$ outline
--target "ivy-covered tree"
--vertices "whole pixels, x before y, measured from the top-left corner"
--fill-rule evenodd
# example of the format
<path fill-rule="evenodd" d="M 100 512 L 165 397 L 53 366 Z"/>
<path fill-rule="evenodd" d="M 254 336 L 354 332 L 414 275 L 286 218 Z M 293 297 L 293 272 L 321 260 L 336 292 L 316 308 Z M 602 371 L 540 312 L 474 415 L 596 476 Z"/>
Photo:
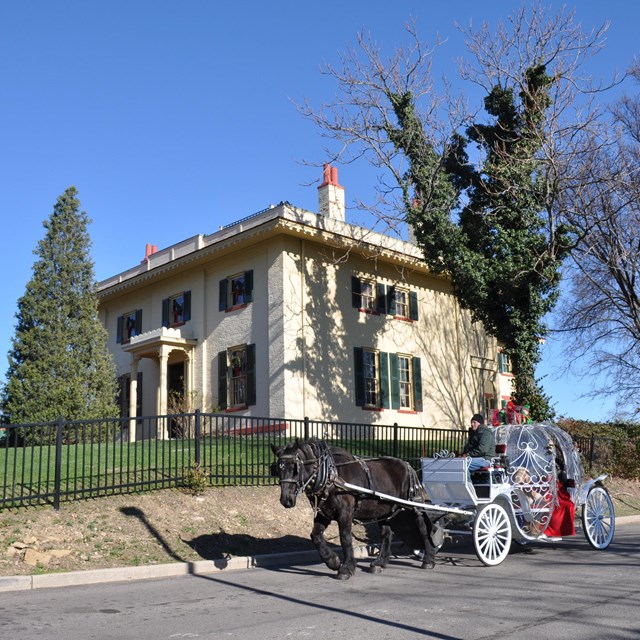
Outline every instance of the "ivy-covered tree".
<path fill-rule="evenodd" d="M 523 5 L 493 30 L 485 23 L 478 29 L 462 29 L 470 56 L 459 63 L 459 78 L 483 90 L 484 114 L 469 114 L 465 99 L 452 96 L 448 82 L 437 83 L 431 78 L 433 51 L 419 37 L 414 25 L 407 26 L 411 45 L 398 49 L 386 60 L 371 37 L 359 36 L 359 48 L 342 54 L 340 67 L 326 65 L 323 72 L 338 81 L 337 99 L 317 110 L 306 104 L 300 110 L 317 124 L 323 136 L 338 143 L 325 150 L 333 161 L 353 162 L 363 158 L 382 170 L 376 203 L 366 208 L 394 229 L 402 219 L 409 223 L 431 269 L 449 275 L 458 300 L 503 345 L 513 364 L 516 400 L 530 404 L 532 417 L 542 420 L 552 414 L 547 399 L 534 374 L 540 355 L 540 342 L 546 331 L 544 317 L 556 302 L 562 261 L 578 239 L 570 226 L 565 193 L 586 188 L 579 169 L 601 139 L 600 111 L 594 99 L 604 87 L 593 87 L 584 71 L 585 63 L 601 49 L 608 24 L 587 34 L 573 19 L 574 13 L 563 9 L 556 15 L 548 16 L 539 3 Z"/>
<path fill-rule="evenodd" d="M 93 266 L 89 253 L 90 239 L 87 229 L 89 222 L 86 212 L 81 212 L 76 189 L 72 186 L 59 197 L 50 218 L 43 223 L 47 232 L 34 251 L 37 258 L 24 294 L 18 301 L 17 324 L 8 358 L 7 382 L 3 390 L 3 409 L 13 423 L 52 421 L 60 417 L 67 419 L 93 419 L 117 416 L 115 367 L 107 348 L 107 331 L 99 320 Z"/>
<path fill-rule="evenodd" d="M 545 113 L 551 104 L 549 92 L 553 79 L 548 76 L 544 64 L 526 69 L 518 96 L 512 87 L 495 85 L 483 102 L 490 123 L 470 125 L 464 137 L 456 134 L 448 147 L 439 172 L 433 172 L 434 152 L 414 142 L 425 138 L 420 123 L 414 116 L 414 105 L 410 96 L 390 95 L 400 126 L 389 129 L 389 138 L 408 158 L 410 167 L 405 180 L 405 205 L 419 245 L 423 248 L 426 261 L 435 273 L 449 273 L 457 298 L 487 330 L 498 339 L 513 365 L 516 401 L 530 404 L 532 415 L 539 419 L 547 417 L 550 411 L 546 397 L 536 383 L 535 369 L 539 359 L 539 343 L 547 331 L 543 319 L 556 302 L 562 261 L 569 251 L 571 239 L 567 225 L 560 225 L 550 234 L 545 213 L 548 208 L 549 180 L 548 169 L 540 158 L 540 147 L 545 141 Z M 473 143 L 482 161 L 476 165 L 470 162 L 465 148 Z M 451 208 L 460 208 L 457 220 L 451 217 Z"/>

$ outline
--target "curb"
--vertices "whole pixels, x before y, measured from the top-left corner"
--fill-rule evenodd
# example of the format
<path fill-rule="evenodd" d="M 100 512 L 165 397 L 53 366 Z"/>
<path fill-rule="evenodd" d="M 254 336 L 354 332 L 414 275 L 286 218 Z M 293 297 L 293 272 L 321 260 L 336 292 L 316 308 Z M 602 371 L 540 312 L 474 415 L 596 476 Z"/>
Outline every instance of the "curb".
<path fill-rule="evenodd" d="M 291 564 L 318 562 L 318 556 L 316 550 L 311 551 L 289 552 L 263 555 L 235 557 L 227 559 L 194 561 L 181 563 L 101 569 L 74 572 L 0 577 L 0 592 L 27 591 L 39 589 L 87 585 L 182 576 L 189 575 L 207 575 L 225 572 Z M 640 523 L 640 514 L 616 518 L 616 526 Z M 366 546 L 354 547 L 355 558 L 365 558 L 371 555 L 371 548 Z"/>
<path fill-rule="evenodd" d="M 318 556 L 315 550 L 296 552 L 287 552 L 263 555 L 235 557 L 227 559 L 180 562 L 166 564 L 102 569 L 61 573 L 0 577 L 0 593 L 14 591 L 28 591 L 38 589 L 133 581 L 190 575 L 207 575 L 224 572 L 291 564 L 318 562 Z M 354 554 L 356 558 L 369 557 L 371 550 L 368 546 L 354 547 Z"/>

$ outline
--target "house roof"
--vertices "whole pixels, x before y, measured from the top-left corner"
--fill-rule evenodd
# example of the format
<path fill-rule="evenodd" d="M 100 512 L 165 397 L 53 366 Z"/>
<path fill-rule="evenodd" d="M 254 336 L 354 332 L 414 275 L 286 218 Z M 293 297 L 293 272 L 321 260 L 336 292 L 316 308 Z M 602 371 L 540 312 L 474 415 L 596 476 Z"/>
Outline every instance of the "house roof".
<path fill-rule="evenodd" d="M 196 263 L 210 260 L 214 256 L 221 256 L 235 251 L 242 247 L 273 236 L 282 234 L 302 236 L 337 249 L 355 251 L 368 257 L 381 259 L 428 272 L 420 250 L 416 245 L 369 229 L 317 214 L 294 206 L 287 202 L 281 202 L 231 224 L 223 226 L 217 231 L 208 235 L 198 234 L 173 245 L 150 254 L 138 265 L 99 282 L 97 288 L 99 298 L 104 300 L 127 289 L 135 288 L 169 272 L 173 273 L 191 267 Z"/>

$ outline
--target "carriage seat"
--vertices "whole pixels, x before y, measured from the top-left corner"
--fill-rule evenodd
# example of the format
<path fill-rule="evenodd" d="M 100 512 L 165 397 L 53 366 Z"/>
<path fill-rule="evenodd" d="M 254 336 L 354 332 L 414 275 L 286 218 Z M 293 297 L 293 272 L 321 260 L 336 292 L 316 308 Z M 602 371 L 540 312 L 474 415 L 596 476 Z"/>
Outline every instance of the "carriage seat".
<path fill-rule="evenodd" d="M 505 483 L 507 479 L 507 470 L 509 466 L 509 461 L 506 455 L 506 444 L 498 444 L 495 448 L 496 454 L 486 466 L 473 472 L 471 475 L 472 482 L 474 486 L 482 487 Z M 476 491 L 481 498 L 480 494 L 477 489 Z"/>

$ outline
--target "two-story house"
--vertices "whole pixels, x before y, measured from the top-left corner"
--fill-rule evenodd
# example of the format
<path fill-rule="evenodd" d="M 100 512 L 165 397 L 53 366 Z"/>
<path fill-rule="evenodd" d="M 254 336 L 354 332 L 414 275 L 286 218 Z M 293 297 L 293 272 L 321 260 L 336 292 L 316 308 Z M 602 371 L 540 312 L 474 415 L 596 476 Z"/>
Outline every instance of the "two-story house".
<path fill-rule="evenodd" d="M 143 262 L 99 283 L 100 316 L 109 332 L 109 343 L 121 381 L 122 412 L 126 416 L 166 414 L 171 393 L 184 393 L 193 408 L 251 416 L 324 420 L 448 428 L 466 428 L 470 414 L 499 405 L 502 395 L 496 345 L 457 303 L 446 278 L 430 274 L 416 245 L 345 222 L 344 188 L 338 184 L 337 169 L 327 166 L 319 192 L 319 213 L 302 210 L 285 201 L 207 235 L 198 235 L 161 250 L 149 245 Z M 132 440 L 149 434 L 131 432 Z"/>

